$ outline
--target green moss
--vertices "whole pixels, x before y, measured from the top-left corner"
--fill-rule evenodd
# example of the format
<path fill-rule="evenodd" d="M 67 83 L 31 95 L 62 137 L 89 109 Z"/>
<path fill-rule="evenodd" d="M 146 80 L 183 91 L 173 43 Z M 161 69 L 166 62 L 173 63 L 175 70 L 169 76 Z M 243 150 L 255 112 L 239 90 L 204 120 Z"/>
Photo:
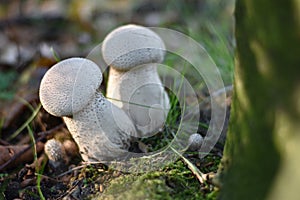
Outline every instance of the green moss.
<path fill-rule="evenodd" d="M 257 1 L 247 0 L 245 1 L 237 1 L 235 16 L 236 20 L 237 60 L 235 74 L 235 89 L 231 113 L 231 118 L 229 130 L 227 137 L 223 162 L 225 166 L 225 170 L 223 178 L 223 186 L 220 199 L 266 199 L 272 189 L 284 160 L 291 155 L 281 150 L 276 142 L 276 138 L 280 136 L 280 144 L 286 147 L 292 144 L 286 141 L 292 136 L 286 136 L 285 130 L 289 130 L 288 120 L 283 120 L 281 110 L 293 119 L 299 119 L 296 114 L 297 106 L 292 103 L 291 94 L 298 90 L 299 84 L 299 56 L 295 54 L 297 48 L 299 48 L 299 37 L 295 37 L 298 33 L 295 28 L 294 14 L 292 5 L 294 1 Z M 291 130 L 288 132 L 297 133 L 297 129 Z M 296 180 L 294 175 L 289 182 Z M 282 176 L 280 180 L 282 183 Z"/>
<path fill-rule="evenodd" d="M 208 193 L 203 192 L 200 184 L 196 178 L 192 173 L 181 160 L 180 160 L 172 164 L 159 171 L 144 173 L 146 174 L 133 174 L 123 175 L 119 177 L 112 180 L 109 185 L 99 197 L 97 197 L 97 200 L 112 199 L 129 199 L 127 200 L 136 199 L 159 199 L 164 200 L 173 199 L 177 200 L 186 199 L 215 199 L 217 192 L 214 190 Z"/>

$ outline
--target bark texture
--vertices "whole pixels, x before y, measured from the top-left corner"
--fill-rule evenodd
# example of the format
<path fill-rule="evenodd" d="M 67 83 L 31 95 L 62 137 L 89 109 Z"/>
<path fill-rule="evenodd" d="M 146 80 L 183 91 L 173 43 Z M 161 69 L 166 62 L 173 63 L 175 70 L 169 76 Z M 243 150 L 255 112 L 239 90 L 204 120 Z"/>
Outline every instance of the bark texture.
<path fill-rule="evenodd" d="M 299 199 L 300 171 L 300 53 L 300 0 L 237 0 L 235 13 L 236 25 L 236 42 L 237 40 L 234 92 L 229 131 L 225 148 L 221 175 L 222 187 L 219 199 L 230 200 L 247 199 L 251 200 L 270 199 Z"/>

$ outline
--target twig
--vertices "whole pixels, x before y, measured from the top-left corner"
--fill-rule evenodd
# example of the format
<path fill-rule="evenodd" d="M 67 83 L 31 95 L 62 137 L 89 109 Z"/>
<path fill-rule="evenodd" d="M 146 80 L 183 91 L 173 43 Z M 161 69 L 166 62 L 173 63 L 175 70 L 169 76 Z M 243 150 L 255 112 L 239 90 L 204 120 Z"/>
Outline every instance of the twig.
<path fill-rule="evenodd" d="M 31 147 L 32 149 L 33 144 L 29 144 L 31 145 L 28 145 L 28 147 L 24 148 L 25 149 L 16 154 L 9 160 L 5 163 L 0 166 L 0 171 L 2 171 L 4 169 L 10 164 L 14 161 L 20 156 L 30 149 Z M 47 131 L 40 132 L 37 134 L 42 136 L 40 137 L 36 140 L 36 143 L 41 141 L 46 138 L 47 135 L 49 135 L 54 132 L 65 126 L 64 124 L 61 124 Z"/>
<path fill-rule="evenodd" d="M 62 173 L 55 177 L 57 178 L 61 177 L 76 170 L 81 169 L 87 166 L 88 165 L 80 165 L 82 166 L 78 166 L 71 169 Z"/>
<path fill-rule="evenodd" d="M 42 137 L 42 139 L 43 139 L 54 132 L 66 126 L 64 125 L 66 124 L 62 123 L 53 128 L 47 131 L 42 131 L 36 134 Z"/>
<path fill-rule="evenodd" d="M 203 173 L 193 164 L 181 154 L 176 150 L 172 147 L 169 147 L 179 156 L 180 156 L 187 165 L 188 167 L 193 173 L 197 178 L 202 185 L 207 179 L 207 176 Z"/>
<path fill-rule="evenodd" d="M 105 165 L 101 162 L 84 162 L 82 165 L 78 166 L 68 170 L 69 171 L 66 171 L 58 175 L 57 174 L 57 178 L 61 177 L 76 170 L 81 169 L 87 166 L 91 165 L 95 165 L 100 164 Z"/>

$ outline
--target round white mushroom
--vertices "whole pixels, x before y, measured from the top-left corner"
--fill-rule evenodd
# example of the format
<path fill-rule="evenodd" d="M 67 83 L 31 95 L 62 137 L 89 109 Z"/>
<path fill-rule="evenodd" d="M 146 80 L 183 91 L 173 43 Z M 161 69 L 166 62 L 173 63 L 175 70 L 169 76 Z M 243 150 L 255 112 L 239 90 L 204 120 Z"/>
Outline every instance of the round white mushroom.
<path fill-rule="evenodd" d="M 81 58 L 71 58 L 60 62 L 55 65 L 46 73 L 41 82 L 40 89 L 40 94 L 41 102 L 46 111 L 57 116 L 62 116 L 75 141 L 78 145 L 82 158 L 86 161 L 104 161 L 119 160 L 124 158 L 128 152 L 130 137 L 136 135 L 136 131 L 134 125 L 124 111 L 114 105 L 105 99 L 101 93 L 97 91 L 102 81 L 102 74 L 98 66 L 93 62 L 89 60 Z"/>
<path fill-rule="evenodd" d="M 142 26 L 132 25 L 126 25 L 116 29 L 106 36 L 103 42 L 102 51 L 103 57 L 105 61 L 110 67 L 109 74 L 109 78 L 107 86 L 107 98 L 116 105 L 124 110 L 133 121 L 139 133 L 139 137 L 147 137 L 159 131 L 163 126 L 170 107 L 168 95 L 165 91 L 161 81 L 157 72 L 157 63 L 161 63 L 164 58 L 165 46 L 161 38 L 151 30 Z"/>
<path fill-rule="evenodd" d="M 62 144 L 58 141 L 54 139 L 49 139 L 45 144 L 44 149 L 45 153 L 47 156 L 49 160 L 50 165 L 54 167 L 54 168 L 58 168 L 60 166 L 65 164 L 66 156 L 65 150 Z"/>
<path fill-rule="evenodd" d="M 200 134 L 196 133 L 195 133 L 191 135 L 190 136 L 188 142 L 188 149 L 192 151 L 198 151 L 200 148 L 203 142 L 203 138 Z"/>
<path fill-rule="evenodd" d="M 102 76 L 99 67 L 91 61 L 81 58 L 71 58 L 62 61 L 50 68 L 44 76 L 41 82 L 40 89 L 40 100 L 45 110 L 51 114 L 58 117 L 65 116 L 71 116 L 84 108 L 88 103 L 94 96 L 96 90 L 100 85 L 102 81 Z"/>

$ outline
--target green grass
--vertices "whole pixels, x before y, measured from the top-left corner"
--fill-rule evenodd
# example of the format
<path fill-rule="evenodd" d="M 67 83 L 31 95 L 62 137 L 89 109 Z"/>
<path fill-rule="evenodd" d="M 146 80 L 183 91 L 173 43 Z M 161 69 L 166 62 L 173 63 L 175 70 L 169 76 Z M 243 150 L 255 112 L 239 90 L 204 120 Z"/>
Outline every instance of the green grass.
<path fill-rule="evenodd" d="M 167 5 L 167 10 L 176 10 L 180 15 L 183 20 L 180 23 L 163 24 L 160 26 L 173 29 L 183 33 L 191 37 L 204 47 L 216 64 L 219 69 L 225 85 L 230 85 L 233 81 L 233 73 L 234 59 L 233 59 L 235 43 L 233 37 L 233 26 L 232 13 L 234 2 L 233 0 L 210 0 L 204 1 L 201 9 L 197 11 L 199 5 L 189 4 L 179 0 L 174 0 Z M 192 2 L 201 4 L 201 1 L 190 1 Z"/>
<path fill-rule="evenodd" d="M 46 163 L 47 162 L 43 162 L 42 165 L 42 166 L 36 166 L 36 173 L 37 179 L 36 184 L 37 182 L 37 188 L 39 196 L 41 200 L 45 200 L 45 198 L 41 189 L 41 179 Z M 38 165 L 37 161 L 38 159 L 37 151 L 36 147 L 36 143 L 34 135 L 32 130 L 30 126 L 28 125 L 27 124 L 27 129 L 30 137 L 33 144 L 34 156 L 34 162 Z"/>
<path fill-rule="evenodd" d="M 200 27 L 206 31 L 200 32 L 194 32 L 190 35 L 201 43 L 205 48 L 216 64 L 220 72 L 225 85 L 229 85 L 232 84 L 233 80 L 234 55 L 233 49 L 234 43 L 232 39 L 229 30 L 228 32 L 229 25 L 220 24 L 213 22 L 207 22 Z"/>
<path fill-rule="evenodd" d="M 34 119 L 39 112 L 41 108 L 41 104 L 39 104 L 37 108 L 34 110 L 33 111 L 30 117 L 15 131 L 8 139 L 8 141 L 12 140 L 13 139 L 21 133 Z M 30 109 L 33 109 L 31 108 L 33 107 L 29 106 Z"/>

